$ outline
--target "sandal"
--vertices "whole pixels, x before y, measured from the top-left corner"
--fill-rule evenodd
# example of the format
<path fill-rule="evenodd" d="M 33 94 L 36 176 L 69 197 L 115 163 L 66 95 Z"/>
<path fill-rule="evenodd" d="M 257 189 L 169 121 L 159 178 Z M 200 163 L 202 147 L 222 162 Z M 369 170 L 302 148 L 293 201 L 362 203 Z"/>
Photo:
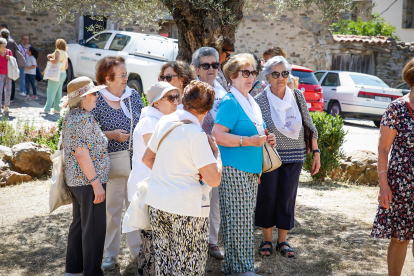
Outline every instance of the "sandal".
<path fill-rule="evenodd" d="M 291 252 L 295 252 L 287 242 L 277 243 L 276 249 L 283 257 L 290 258 L 295 258 L 295 254 L 288 254 Z M 282 249 L 282 246 L 286 246 L 289 248 L 283 249 Z"/>
<path fill-rule="evenodd" d="M 209 246 L 209 254 L 213 257 L 217 259 L 224 259 L 224 256 L 220 250 L 220 249 L 217 251 L 212 249 L 215 247 L 219 248 L 217 244 L 212 244 L 210 245 Z"/>
<path fill-rule="evenodd" d="M 268 257 L 272 255 L 273 253 L 273 246 L 271 242 L 267 241 L 262 241 L 262 242 L 259 247 L 259 253 L 261 256 L 265 256 Z M 263 248 L 264 245 L 270 245 L 270 248 Z M 269 254 L 263 254 L 260 252 L 269 252 Z"/>

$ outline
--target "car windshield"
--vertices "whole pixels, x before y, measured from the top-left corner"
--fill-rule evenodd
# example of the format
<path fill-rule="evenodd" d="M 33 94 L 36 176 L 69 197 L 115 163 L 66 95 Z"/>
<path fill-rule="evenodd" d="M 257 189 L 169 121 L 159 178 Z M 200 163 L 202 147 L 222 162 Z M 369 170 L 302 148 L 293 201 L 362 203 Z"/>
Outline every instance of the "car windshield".
<path fill-rule="evenodd" d="M 363 75 L 354 74 L 350 74 L 350 76 L 356 85 L 363 85 L 376 86 L 385 88 L 389 88 L 389 86 L 387 84 L 377 77 L 373 76 Z"/>
<path fill-rule="evenodd" d="M 319 85 L 318 81 L 313 73 L 313 72 L 298 71 L 292 70 L 292 75 L 298 77 L 299 77 L 299 84 L 306 84 L 315 85 Z"/>

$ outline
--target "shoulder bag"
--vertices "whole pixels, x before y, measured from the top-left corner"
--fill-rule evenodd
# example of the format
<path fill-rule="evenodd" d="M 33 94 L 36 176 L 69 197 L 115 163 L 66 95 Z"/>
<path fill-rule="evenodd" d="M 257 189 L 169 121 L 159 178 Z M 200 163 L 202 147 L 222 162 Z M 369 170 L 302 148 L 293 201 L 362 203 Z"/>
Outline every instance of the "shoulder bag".
<path fill-rule="evenodd" d="M 272 171 L 278 168 L 282 165 L 282 162 L 280 157 L 276 149 L 273 147 L 266 141 L 263 146 L 263 156 L 262 173 L 267 173 Z"/>
<path fill-rule="evenodd" d="M 25 67 L 26 62 L 25 58 L 21 52 L 18 46 L 16 44 L 16 58 L 19 69 L 21 67 Z"/>
<path fill-rule="evenodd" d="M 129 110 L 131 115 L 130 132 L 129 143 L 128 150 L 121 151 L 109 153 L 110 160 L 111 166 L 110 165 L 109 179 L 124 178 L 128 178 L 131 172 L 131 165 L 130 156 L 131 142 L 133 134 L 132 130 L 133 126 L 133 116 L 130 96 L 128 100 L 129 102 Z"/>
<path fill-rule="evenodd" d="M 16 61 L 15 57 L 9 55 L 9 59 L 7 63 L 7 73 L 8 77 L 14 81 L 18 79 L 20 77 L 20 73 L 17 62 Z"/>
<path fill-rule="evenodd" d="M 60 70 L 60 68 L 62 64 L 59 61 L 57 64 L 53 64 L 51 61 L 48 61 L 47 64 L 46 69 L 45 69 L 43 78 L 44 80 L 48 79 L 54 81 L 59 82 L 61 73 Z"/>
<path fill-rule="evenodd" d="M 294 96 L 300 112 L 302 118 L 302 123 L 304 130 L 304 134 L 306 149 L 306 154 L 308 154 L 312 152 L 312 143 L 313 135 L 314 135 L 310 128 L 304 124 L 304 120 L 303 119 L 304 118 L 300 103 L 299 104 L 299 100 L 294 90 L 293 92 Z"/>

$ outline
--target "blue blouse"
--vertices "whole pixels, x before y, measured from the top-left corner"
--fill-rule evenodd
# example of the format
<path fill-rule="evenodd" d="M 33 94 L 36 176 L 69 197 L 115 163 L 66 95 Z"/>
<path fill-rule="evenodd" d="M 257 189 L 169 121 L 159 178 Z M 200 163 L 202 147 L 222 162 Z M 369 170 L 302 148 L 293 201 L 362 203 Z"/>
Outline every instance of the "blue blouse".
<path fill-rule="evenodd" d="M 129 111 L 129 98 L 131 102 L 133 123 L 132 132 L 130 133 L 130 120 L 124 113 L 121 108 L 117 109 L 110 107 L 106 101 L 100 93 L 98 97 L 96 106 L 90 113 L 94 116 L 100 127 L 102 131 L 112 131 L 118 129 L 123 129 L 132 135 L 136 125 L 138 123 L 141 111 L 144 107 L 142 100 L 138 92 L 132 89 L 131 97 L 124 99 L 124 101 Z M 108 141 L 108 153 L 121 151 L 128 150 L 129 144 L 129 139 L 125 142 L 120 142 L 116 140 L 112 139 Z M 132 160 L 133 140 L 131 136 L 130 156 Z"/>
<path fill-rule="evenodd" d="M 256 127 L 244 111 L 233 94 L 229 93 L 224 97 L 223 97 L 219 106 L 215 122 L 217 124 L 223 125 L 229 129 L 229 133 L 241 136 L 252 136 L 258 134 Z M 262 147 L 255 147 L 251 146 L 245 147 L 225 147 L 219 145 L 223 166 L 230 166 L 243 171 L 251 173 L 262 173 L 263 151 Z M 266 127 L 264 123 L 264 128 Z"/>

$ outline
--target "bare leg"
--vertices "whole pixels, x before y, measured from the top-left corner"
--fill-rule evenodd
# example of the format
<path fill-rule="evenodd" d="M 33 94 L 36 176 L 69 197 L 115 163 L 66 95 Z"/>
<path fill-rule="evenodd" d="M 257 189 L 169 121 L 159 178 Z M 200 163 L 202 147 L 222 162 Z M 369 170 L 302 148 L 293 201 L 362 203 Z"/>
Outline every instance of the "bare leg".
<path fill-rule="evenodd" d="M 407 247 L 409 243 L 409 241 L 400 241 L 394 238 L 391 238 L 388 249 L 388 253 L 387 257 L 388 265 L 389 276 L 400 276 L 401 274 L 405 259 L 407 250 Z"/>
<path fill-rule="evenodd" d="M 279 244 L 286 241 L 286 237 L 287 237 L 288 230 L 280 229 L 278 229 L 278 237 L 277 241 Z M 296 254 L 293 252 L 288 252 L 287 254 L 290 256 L 294 256 Z M 284 246 L 281 247 L 281 249 L 286 249 L 289 247 L 284 245 Z"/>
<path fill-rule="evenodd" d="M 263 241 L 267 241 L 272 242 L 273 227 L 269 228 L 262 228 L 263 230 L 263 237 L 264 235 Z M 263 256 L 269 255 L 271 254 L 267 251 L 263 251 L 259 253 Z M 270 245 L 264 245 L 263 248 L 270 248 Z"/>

